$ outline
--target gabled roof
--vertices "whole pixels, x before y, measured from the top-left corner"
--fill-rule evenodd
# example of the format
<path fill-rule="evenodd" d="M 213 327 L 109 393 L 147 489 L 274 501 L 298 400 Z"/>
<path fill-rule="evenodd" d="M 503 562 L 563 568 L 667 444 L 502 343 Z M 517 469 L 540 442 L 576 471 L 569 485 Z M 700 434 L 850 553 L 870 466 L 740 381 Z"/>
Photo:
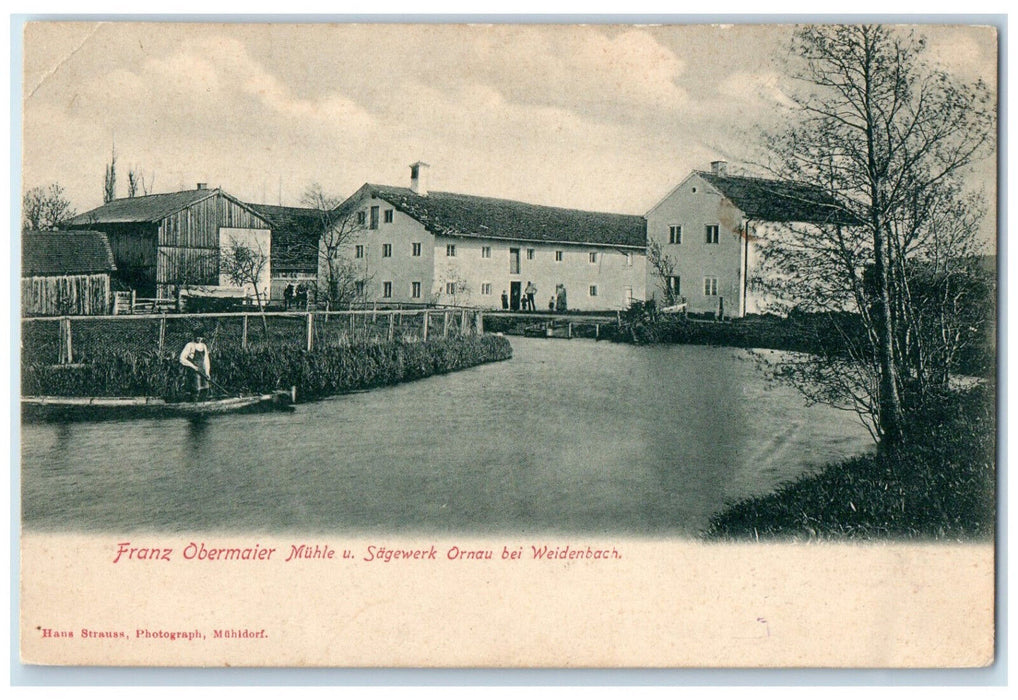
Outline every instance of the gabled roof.
<path fill-rule="evenodd" d="M 710 172 L 693 171 L 736 205 L 749 218 L 768 222 L 832 223 L 851 224 L 856 220 L 847 209 L 836 201 L 828 192 L 814 185 L 778 180 L 742 176 L 716 175 Z"/>
<path fill-rule="evenodd" d="M 100 232 L 92 231 L 24 231 L 22 235 L 22 277 L 43 276 L 56 276 L 86 274 L 109 273 L 116 269 L 112 252 L 106 235 Z"/>
<path fill-rule="evenodd" d="M 272 271 L 316 271 L 318 266 L 318 245 L 331 212 L 312 208 L 279 206 L 249 203 L 248 206 L 271 225 L 272 233 Z"/>
<path fill-rule="evenodd" d="M 67 223 L 71 227 L 104 224 L 139 223 L 155 223 L 209 197 L 221 195 L 241 206 L 250 209 L 249 205 L 242 202 L 220 189 L 208 189 L 204 188 L 178 192 L 157 194 L 117 199 L 75 217 Z"/>
<path fill-rule="evenodd" d="M 428 231 L 442 235 L 515 240 L 525 242 L 567 243 L 633 247 L 646 247 L 646 230 L 644 218 L 639 216 L 585 211 L 529 204 L 517 201 L 433 191 L 422 197 L 407 188 L 368 184 L 362 187 L 423 224 Z"/>
<path fill-rule="evenodd" d="M 70 220 L 68 224 L 72 226 L 100 223 L 124 223 L 157 222 L 193 204 L 216 194 L 219 190 L 197 189 L 180 192 L 157 194 L 136 197 L 116 199 L 104 205 L 79 215 Z"/>

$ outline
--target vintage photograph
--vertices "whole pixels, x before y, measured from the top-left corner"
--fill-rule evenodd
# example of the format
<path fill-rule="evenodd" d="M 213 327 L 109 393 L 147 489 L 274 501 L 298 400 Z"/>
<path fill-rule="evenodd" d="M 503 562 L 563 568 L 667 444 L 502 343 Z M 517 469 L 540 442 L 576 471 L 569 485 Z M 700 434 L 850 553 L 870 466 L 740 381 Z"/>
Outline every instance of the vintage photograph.
<path fill-rule="evenodd" d="M 994 662 L 994 539 L 997 531 L 998 31 L 992 26 L 919 23 L 911 24 L 343 24 L 27 21 L 22 32 L 20 382 L 21 659 L 25 664 L 137 666 L 774 667 L 980 667 Z"/>

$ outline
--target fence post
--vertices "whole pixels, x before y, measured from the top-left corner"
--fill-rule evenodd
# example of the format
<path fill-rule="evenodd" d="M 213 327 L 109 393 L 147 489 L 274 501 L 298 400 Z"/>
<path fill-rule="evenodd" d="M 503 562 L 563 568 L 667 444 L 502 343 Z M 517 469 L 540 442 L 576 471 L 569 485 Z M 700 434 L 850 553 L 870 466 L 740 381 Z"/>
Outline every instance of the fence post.
<path fill-rule="evenodd" d="M 567 339 L 571 339 L 573 335 L 573 323 L 569 322 L 567 326 Z"/>
<path fill-rule="evenodd" d="M 394 340 L 394 330 L 395 324 L 396 312 L 390 312 L 389 318 L 388 331 L 388 341 L 391 342 Z"/>
<path fill-rule="evenodd" d="M 245 313 L 242 318 L 242 348 L 246 349 L 248 345 L 248 323 L 249 319 L 248 314 Z"/>
<path fill-rule="evenodd" d="M 131 291 L 130 308 L 131 313 L 133 313 L 135 308 L 136 302 L 136 290 L 132 289 Z"/>
<path fill-rule="evenodd" d="M 476 313 L 476 324 L 475 326 L 477 335 L 483 335 L 484 331 L 483 314 L 479 309 Z"/>
<path fill-rule="evenodd" d="M 306 348 L 309 353 L 313 350 L 313 312 L 307 312 L 306 321 Z"/>
<path fill-rule="evenodd" d="M 377 302 L 373 302 L 372 319 L 372 323 L 373 325 L 376 321 L 377 315 Z"/>
<path fill-rule="evenodd" d="M 459 333 L 461 336 L 466 335 L 466 322 L 467 312 L 464 308 L 461 312 L 460 324 Z"/>
<path fill-rule="evenodd" d="M 443 338 L 448 337 L 449 313 L 448 311 L 443 311 Z"/>
<path fill-rule="evenodd" d="M 165 311 L 160 319 L 159 333 L 158 344 L 158 349 L 160 353 L 164 350 L 165 343 L 166 320 Z"/>
<path fill-rule="evenodd" d="M 429 317 L 430 313 L 427 309 L 423 313 L 423 329 L 422 340 L 427 341 L 428 337 Z"/>

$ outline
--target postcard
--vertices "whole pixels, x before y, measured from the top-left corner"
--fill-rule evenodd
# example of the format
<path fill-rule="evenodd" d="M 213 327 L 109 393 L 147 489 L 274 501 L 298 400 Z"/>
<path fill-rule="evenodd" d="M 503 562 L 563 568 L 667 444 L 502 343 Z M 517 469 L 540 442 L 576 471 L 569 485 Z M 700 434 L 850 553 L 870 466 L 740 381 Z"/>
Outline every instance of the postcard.
<path fill-rule="evenodd" d="M 980 668 L 995 662 L 997 483 L 997 29 L 992 26 L 925 24 L 523 24 L 41 21 L 23 25 L 20 352 L 20 653 L 23 664 L 50 666 L 528 668 Z"/>

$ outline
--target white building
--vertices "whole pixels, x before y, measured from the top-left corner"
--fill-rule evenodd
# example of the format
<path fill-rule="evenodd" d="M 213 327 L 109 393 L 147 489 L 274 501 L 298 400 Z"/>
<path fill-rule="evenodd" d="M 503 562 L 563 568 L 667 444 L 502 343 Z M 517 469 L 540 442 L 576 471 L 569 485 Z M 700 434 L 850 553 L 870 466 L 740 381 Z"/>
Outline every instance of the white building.
<path fill-rule="evenodd" d="M 648 244 L 655 243 L 674 268 L 666 278 L 648 264 L 646 287 L 649 298 L 663 299 L 667 284 L 675 297 L 686 302 L 689 311 L 695 313 L 723 313 L 725 317 L 738 317 L 763 310 L 763 298 L 755 293 L 751 284 L 759 245 L 766 245 L 768 227 L 791 223 L 816 224 L 847 222 L 846 213 L 825 191 L 815 186 L 779 180 L 729 175 L 725 161 L 714 161 L 710 171 L 693 171 L 646 214 Z"/>
<path fill-rule="evenodd" d="M 536 309 L 546 309 L 558 285 L 565 285 L 568 309 L 585 310 L 625 309 L 631 300 L 645 298 L 645 222 L 638 216 L 573 210 L 484 197 L 428 191 L 426 163 L 412 164 L 410 187 L 365 184 L 340 207 L 341 219 L 351 222 L 357 233 L 340 253 L 357 267 L 360 300 L 385 304 L 431 303 L 501 309 L 503 292 L 511 309 L 518 309 L 529 283 L 536 287 Z M 320 267 L 319 280 L 326 278 Z"/>

